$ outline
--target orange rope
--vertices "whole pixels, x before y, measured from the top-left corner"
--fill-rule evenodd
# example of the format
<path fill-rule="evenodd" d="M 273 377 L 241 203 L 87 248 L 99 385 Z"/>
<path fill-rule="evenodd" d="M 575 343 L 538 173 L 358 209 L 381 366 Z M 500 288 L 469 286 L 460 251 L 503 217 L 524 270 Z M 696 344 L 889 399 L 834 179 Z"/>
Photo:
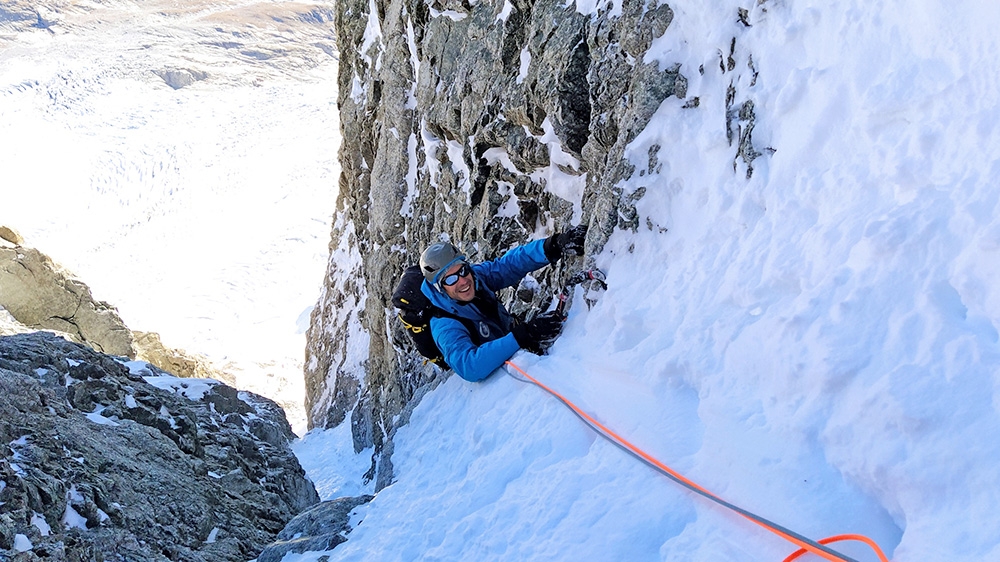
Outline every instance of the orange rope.
<path fill-rule="evenodd" d="M 825 546 L 826 544 L 845 540 L 854 540 L 863 542 L 871 547 L 882 562 L 888 562 L 887 558 L 876 543 L 870 538 L 859 535 L 840 535 L 817 541 L 811 540 L 730 503 L 709 491 L 675 471 L 657 459 L 631 443 L 596 420 L 562 395 L 539 381 L 510 361 L 504 362 L 522 375 L 530 382 L 541 388 L 561 401 L 596 431 L 617 445 L 682 485 L 732 510 L 752 522 L 801 548 L 783 561 L 790 562 L 808 552 L 815 554 L 833 562 L 856 562 L 851 558 Z"/>
<path fill-rule="evenodd" d="M 824 545 L 836 542 L 845 541 L 856 541 L 865 543 L 874 551 L 879 558 L 881 562 L 888 562 L 888 559 L 875 542 L 867 536 L 854 534 L 843 534 L 821 539 L 817 542 Z M 808 552 L 804 549 L 800 549 L 783 560 L 783 562 L 792 562 Z"/>

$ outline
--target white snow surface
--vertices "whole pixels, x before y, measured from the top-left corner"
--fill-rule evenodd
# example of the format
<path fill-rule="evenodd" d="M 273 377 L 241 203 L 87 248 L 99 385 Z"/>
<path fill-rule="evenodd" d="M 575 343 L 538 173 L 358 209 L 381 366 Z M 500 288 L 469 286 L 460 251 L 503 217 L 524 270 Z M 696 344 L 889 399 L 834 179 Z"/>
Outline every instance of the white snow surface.
<path fill-rule="evenodd" d="M 98 404 L 93 412 L 85 414 L 88 420 L 99 425 L 116 426 L 120 425 L 116 420 L 103 416 L 102 413 L 106 407 Z"/>
<path fill-rule="evenodd" d="M 13 544 L 13 549 L 18 552 L 24 552 L 29 551 L 33 549 L 33 545 L 30 540 L 26 535 L 20 534 L 15 534 Z"/>
<path fill-rule="evenodd" d="M 29 245 L 46 253 L 90 286 L 96 298 L 113 303 L 130 329 L 160 332 L 164 344 L 204 355 L 236 378 L 237 385 L 281 402 L 296 430 L 304 433 L 302 365 L 305 329 L 323 277 L 338 174 L 339 125 L 336 107 L 336 61 L 331 55 L 333 42 L 331 1 L 259 2 L 244 0 L 87 2 L 72 0 L 47 3 L 59 17 L 45 30 L 16 14 L 34 14 L 36 1 L 8 0 L 0 10 L 0 223 L 18 229 Z M 158 73 L 183 70 L 207 78 L 174 90 Z"/>
<path fill-rule="evenodd" d="M 201 401 L 206 393 L 210 391 L 212 386 L 220 383 L 212 379 L 181 378 L 170 376 L 143 376 L 144 380 L 155 387 L 175 393 L 180 394 L 193 401 Z"/>
<path fill-rule="evenodd" d="M 43 536 L 47 536 L 51 533 L 51 528 L 45 519 L 44 515 L 36 512 L 33 512 L 30 523 L 38 529 L 39 533 Z"/>
<path fill-rule="evenodd" d="M 513 361 L 656 458 L 722 498 L 815 540 L 842 533 L 865 533 L 895 562 L 1000 560 L 1000 346 L 1000 188 L 1000 78 L 998 72 L 1000 4 L 970 1 L 709 3 L 681 0 L 669 3 L 677 17 L 646 58 L 665 67 L 679 61 L 700 108 L 679 110 L 686 100 L 668 99 L 627 152 L 637 172 L 620 186 L 627 195 L 644 186 L 638 232 L 617 232 L 596 260 L 607 272 L 609 288 L 589 311 L 578 294 L 564 333 L 546 357 L 518 354 Z M 426 396 L 394 439 L 395 482 L 355 512 L 349 540 L 332 551 L 290 555 L 284 561 L 341 560 L 781 560 L 796 547 L 674 483 L 602 439 L 548 394 L 501 372 L 477 385 L 452 377 Z M 325 499 L 368 491 L 354 482 L 336 483 L 346 473 L 366 470 L 342 429 L 307 434 L 296 449 Z M 737 89 L 736 105 L 751 99 L 755 106 L 754 146 L 761 152 L 750 180 L 725 135 L 725 94 L 731 82 Z M 877 560 L 870 548 L 840 543 L 834 548 L 859 561 Z M 736 36 L 735 69 L 719 69 Z M 748 6 L 750 28 L 737 22 L 737 8 Z M 653 167 L 648 153 L 659 145 Z"/>

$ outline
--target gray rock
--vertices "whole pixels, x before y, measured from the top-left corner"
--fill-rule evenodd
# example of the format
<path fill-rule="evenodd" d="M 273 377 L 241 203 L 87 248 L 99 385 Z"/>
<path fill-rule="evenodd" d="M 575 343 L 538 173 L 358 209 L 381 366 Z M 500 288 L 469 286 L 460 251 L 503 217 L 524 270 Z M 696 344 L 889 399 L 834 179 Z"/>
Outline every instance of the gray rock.
<path fill-rule="evenodd" d="M 278 535 L 278 540 L 265 548 L 257 558 L 257 562 L 280 562 L 288 552 L 299 553 L 329 550 L 346 541 L 351 528 L 349 521 L 351 512 L 357 507 L 372 500 L 374 496 L 364 495 L 356 497 L 346 497 L 320 503 L 301 513 L 291 520 Z"/>
<path fill-rule="evenodd" d="M 132 332 L 118 315 L 116 308 L 105 302 L 94 299 L 88 286 L 38 250 L 23 246 L 23 240 L 16 231 L 8 227 L 0 227 L 0 311 L 0 335 L 27 331 L 42 330 L 52 331 L 105 353 L 146 361 L 176 376 L 191 378 L 213 378 L 235 385 L 235 377 L 216 367 L 204 356 L 165 346 L 156 332 Z M 17 323 L 9 322 L 12 317 Z"/>
<path fill-rule="evenodd" d="M 68 334 L 75 340 L 86 344 L 101 352 L 135 358 L 134 338 L 112 305 L 94 299 L 89 287 L 36 249 L 0 241 L 0 305 L 22 324 L 34 329 L 52 330 Z"/>
<path fill-rule="evenodd" d="M 288 445 L 294 436 L 280 408 L 268 399 L 211 381 L 174 378 L 151 366 L 135 374 L 118 359 L 42 331 L 0 338 L 0 457 L 0 559 L 133 561 L 140 560 L 232 561 L 253 559 L 297 513 L 318 502 L 318 496 Z M 26 535 L 35 547 L 21 556 L 11 550 L 15 534 Z M 46 537 L 34 522 L 41 518 L 52 528 Z M 147 382 L 144 376 L 167 382 L 161 388 Z"/>

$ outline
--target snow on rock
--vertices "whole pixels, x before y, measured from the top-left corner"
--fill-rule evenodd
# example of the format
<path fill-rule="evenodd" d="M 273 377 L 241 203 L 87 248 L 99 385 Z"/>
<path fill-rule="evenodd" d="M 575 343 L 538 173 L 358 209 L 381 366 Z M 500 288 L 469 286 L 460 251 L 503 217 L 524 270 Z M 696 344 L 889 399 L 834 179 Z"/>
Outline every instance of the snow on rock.
<path fill-rule="evenodd" d="M 189 560 L 247 561 L 275 539 L 282 525 L 320 499 L 288 446 L 295 435 L 275 402 L 216 383 L 178 379 L 170 386 L 163 377 L 151 384 L 122 364 L 120 360 L 44 332 L 0 337 L 0 430 L 6 449 L 0 461 L 0 559 L 16 559 L 11 537 L 19 533 L 30 539 L 36 552 L 63 552 L 73 559 L 95 559 L 98 552 L 106 558 L 154 560 L 167 551 Z M 215 527 L 214 542 L 205 541 Z"/>
<path fill-rule="evenodd" d="M 13 549 L 18 552 L 26 552 L 31 550 L 35 547 L 30 540 L 26 535 L 22 534 L 15 534 L 13 544 Z"/>

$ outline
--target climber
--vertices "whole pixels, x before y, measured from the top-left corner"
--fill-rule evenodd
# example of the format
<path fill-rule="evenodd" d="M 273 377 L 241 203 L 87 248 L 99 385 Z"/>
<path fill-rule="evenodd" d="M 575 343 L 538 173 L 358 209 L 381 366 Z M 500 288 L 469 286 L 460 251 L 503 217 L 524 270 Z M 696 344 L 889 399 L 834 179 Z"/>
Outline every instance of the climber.
<path fill-rule="evenodd" d="M 496 291 L 517 285 L 525 275 L 546 265 L 554 263 L 565 254 L 583 255 L 587 226 L 581 225 L 559 234 L 511 249 L 498 259 L 471 265 L 452 243 L 442 242 L 431 245 L 421 255 L 419 265 L 424 278 L 420 289 L 433 305 L 444 312 L 431 318 L 430 331 L 446 362 L 465 380 L 482 381 L 521 348 L 540 355 L 550 346 L 561 331 L 565 316 L 555 311 L 544 312 L 525 322 L 516 321 L 497 298 Z"/>

